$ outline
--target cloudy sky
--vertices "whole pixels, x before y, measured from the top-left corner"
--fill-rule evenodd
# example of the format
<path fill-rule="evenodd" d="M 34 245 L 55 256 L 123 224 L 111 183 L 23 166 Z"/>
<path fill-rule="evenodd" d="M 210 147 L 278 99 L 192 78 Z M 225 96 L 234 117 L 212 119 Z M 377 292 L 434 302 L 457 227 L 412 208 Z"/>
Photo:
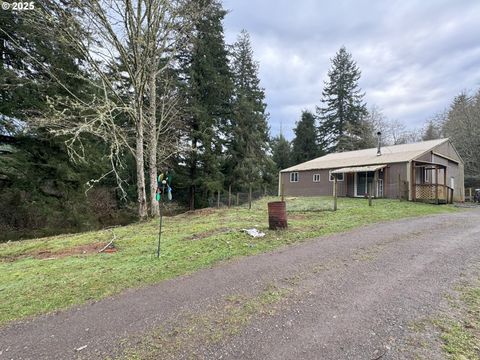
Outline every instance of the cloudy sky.
<path fill-rule="evenodd" d="M 232 43 L 241 29 L 245 28 L 251 36 L 256 59 L 260 64 L 260 78 L 266 92 L 272 135 L 278 134 L 281 123 L 286 138 L 293 138 L 292 130 L 303 109 L 314 110 L 320 103 L 321 93 L 331 59 L 343 44 L 352 54 L 362 72 L 360 86 L 366 93 L 367 104 L 380 106 L 388 118 L 401 120 L 411 128 L 420 127 L 426 119 L 445 108 L 454 96 L 463 90 L 473 90 L 480 87 L 480 0 L 419 0 L 415 1 L 349 0 L 224 0 L 224 7 L 230 11 L 225 20 L 225 34 L 227 43 Z"/>

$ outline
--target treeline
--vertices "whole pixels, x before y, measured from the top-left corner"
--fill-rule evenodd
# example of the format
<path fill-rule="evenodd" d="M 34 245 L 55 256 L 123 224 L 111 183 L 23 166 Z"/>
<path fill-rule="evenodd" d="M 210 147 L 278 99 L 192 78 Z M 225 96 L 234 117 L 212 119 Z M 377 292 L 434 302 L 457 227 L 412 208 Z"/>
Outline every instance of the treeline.
<path fill-rule="evenodd" d="M 368 108 L 358 83 L 361 73 L 351 54 L 343 46 L 331 61 L 331 68 L 328 73 L 328 79 L 322 92 L 321 105 L 317 106 L 315 112 L 308 110 L 302 112 L 294 130 L 294 138 L 289 142 L 282 133 L 271 140 L 273 159 L 279 170 L 329 153 L 370 148 L 375 147 L 378 140 L 377 133 L 381 132 L 382 145 L 396 145 L 449 137 L 465 162 L 465 176 L 466 186 L 480 187 L 480 89 L 474 95 L 463 92 L 455 98 L 446 110 L 427 119 L 420 128 L 409 129 L 399 120 L 387 118 L 379 107 L 374 105 Z"/>
<path fill-rule="evenodd" d="M 55 0 L 35 1 L 35 9 L 22 12 L 0 11 L 0 204 L 0 230 L 5 238 L 13 234 L 29 236 L 88 229 L 156 216 L 159 210 L 155 197 L 158 175 L 167 170 L 173 173 L 173 197 L 177 203 L 190 209 L 207 206 L 209 198 L 218 191 L 229 188 L 234 192 L 245 192 L 249 189 L 275 189 L 279 169 L 332 152 L 374 147 L 376 143 L 375 132 L 382 131 L 385 144 L 417 141 L 417 133 L 406 130 L 400 122 L 387 120 L 376 106 L 368 109 L 358 82 L 362 73 L 349 53 L 343 46 L 333 58 L 319 106 L 313 111 L 304 110 L 294 130 L 295 138 L 290 142 L 282 136 L 270 139 L 265 94 L 259 80 L 259 65 L 256 61 L 248 33 L 242 30 L 234 44 L 226 44 L 224 37 L 223 20 L 227 13 L 219 0 L 151 0 L 121 1 L 72 0 L 67 3 Z M 428 122 L 424 132 L 425 139 L 449 135 L 467 162 L 467 174 L 478 177 L 478 123 L 478 95 L 458 97 L 449 111 Z"/>
<path fill-rule="evenodd" d="M 233 191 L 246 191 L 250 186 L 263 188 L 274 183 L 276 168 L 269 154 L 269 132 L 264 91 L 260 83 L 249 34 L 242 30 L 234 44 L 225 44 L 223 22 L 226 12 L 218 0 L 167 1 L 155 0 L 100 2 L 92 0 L 54 1 L 43 0 L 35 3 L 35 10 L 22 12 L 0 12 L 0 200 L 2 204 L 0 225 L 2 232 L 38 230 L 34 235 L 92 227 L 124 221 L 115 214 L 123 212 L 130 215 L 133 206 L 139 219 L 158 215 L 158 203 L 155 199 L 158 173 L 168 170 L 173 173 L 174 200 L 192 209 L 206 206 L 209 195 L 230 185 Z M 109 204 L 109 211 L 98 204 L 99 190 L 103 190 L 101 204 Z"/>

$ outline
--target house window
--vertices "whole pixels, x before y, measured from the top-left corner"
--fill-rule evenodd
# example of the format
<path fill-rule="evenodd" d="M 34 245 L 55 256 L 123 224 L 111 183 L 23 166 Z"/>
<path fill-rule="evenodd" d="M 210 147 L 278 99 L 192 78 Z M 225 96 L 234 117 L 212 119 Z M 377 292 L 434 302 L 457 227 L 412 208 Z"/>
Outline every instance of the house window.
<path fill-rule="evenodd" d="M 320 174 L 313 174 L 313 182 L 320 182 Z"/>
<path fill-rule="evenodd" d="M 344 173 L 337 173 L 336 175 L 337 177 L 337 181 L 340 181 L 338 182 L 344 181 Z M 334 180 L 334 176 L 330 171 L 330 176 L 329 181 L 333 182 Z"/>
<path fill-rule="evenodd" d="M 298 182 L 299 178 L 299 176 L 298 172 L 293 172 L 291 173 L 290 174 L 290 182 Z"/>
<path fill-rule="evenodd" d="M 431 170 L 427 169 L 424 169 L 424 183 L 430 183 L 430 176 Z"/>

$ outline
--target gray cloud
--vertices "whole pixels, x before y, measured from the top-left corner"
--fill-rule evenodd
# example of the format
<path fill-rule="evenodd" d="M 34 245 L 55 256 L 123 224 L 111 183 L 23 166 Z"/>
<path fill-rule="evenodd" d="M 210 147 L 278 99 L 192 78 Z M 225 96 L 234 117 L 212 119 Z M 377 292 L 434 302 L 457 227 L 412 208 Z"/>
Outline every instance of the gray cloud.
<path fill-rule="evenodd" d="M 251 35 L 256 58 L 260 63 L 261 82 L 266 91 L 271 130 L 272 134 L 278 134 L 282 122 L 285 135 L 291 139 L 293 128 L 303 109 L 315 110 L 315 106 L 320 104 L 321 93 L 330 65 L 330 60 L 341 46 L 345 45 L 352 54 L 362 72 L 360 85 L 365 92 L 368 105 L 377 105 L 383 108 L 386 116 L 404 121 L 409 127 L 420 126 L 426 119 L 448 106 L 453 97 L 463 90 L 480 88 L 480 1 L 475 0 L 437 1 L 410 1 L 352 0 L 348 1 L 282 0 L 224 0 L 224 7 L 230 11 L 225 20 L 225 30 L 227 42 L 232 43 L 241 29 L 245 28 Z"/>

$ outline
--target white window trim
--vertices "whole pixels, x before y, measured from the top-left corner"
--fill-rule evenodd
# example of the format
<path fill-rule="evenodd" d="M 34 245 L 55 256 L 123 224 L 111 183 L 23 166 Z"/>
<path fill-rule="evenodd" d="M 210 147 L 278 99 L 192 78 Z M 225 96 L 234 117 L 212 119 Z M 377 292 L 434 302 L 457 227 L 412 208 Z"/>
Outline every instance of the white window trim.
<path fill-rule="evenodd" d="M 299 180 L 299 173 L 297 172 L 290 172 L 289 177 L 289 179 L 291 183 L 298 182 Z M 297 174 L 296 176 L 296 180 L 292 180 L 292 177 L 294 177 L 293 174 Z"/>
<path fill-rule="evenodd" d="M 344 180 L 345 174 L 343 173 L 339 173 L 336 175 L 341 175 L 342 177 L 341 179 L 337 178 L 337 182 L 343 182 Z M 330 182 L 334 182 L 334 179 L 331 173 L 331 171 L 329 171 L 329 180 Z"/>
<path fill-rule="evenodd" d="M 317 174 L 313 174 L 313 182 L 319 182 L 321 181 L 321 177 L 319 173 L 315 173 Z M 315 177 L 318 176 L 318 180 L 315 180 Z"/>

